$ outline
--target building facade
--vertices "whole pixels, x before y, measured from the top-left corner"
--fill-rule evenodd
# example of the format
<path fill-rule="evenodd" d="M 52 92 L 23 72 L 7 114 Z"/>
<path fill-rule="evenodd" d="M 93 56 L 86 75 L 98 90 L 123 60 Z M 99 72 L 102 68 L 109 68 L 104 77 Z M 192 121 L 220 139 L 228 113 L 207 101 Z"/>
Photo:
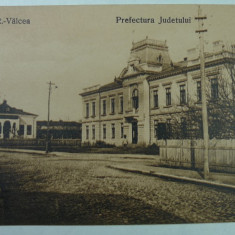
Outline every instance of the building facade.
<path fill-rule="evenodd" d="M 2 104 L 0 106 L 0 139 L 22 138 L 36 138 L 36 119 L 37 115 L 31 113 L 25 112 L 21 109 L 17 109 L 8 105 L 6 100 L 4 100 Z"/>
<path fill-rule="evenodd" d="M 82 142 L 96 143 L 98 141 L 103 141 L 110 144 L 122 145 L 125 136 L 129 144 L 152 144 L 157 140 L 171 138 L 172 129 L 176 126 L 176 122 L 180 123 L 182 133 L 187 120 L 181 114 L 186 112 L 191 104 L 201 107 L 201 83 L 200 62 L 198 57 L 199 53 L 196 49 L 192 49 L 188 50 L 188 56 L 182 61 L 175 63 L 170 58 L 168 48 L 165 41 L 152 40 L 147 38 L 139 42 L 133 43 L 128 62 L 127 67 L 123 69 L 119 77 L 115 78 L 113 82 L 102 86 L 95 86 L 84 89 L 81 94 L 83 105 L 82 136 Z M 221 41 L 213 42 L 213 52 L 205 54 L 208 93 L 215 98 L 219 97 L 219 80 L 230 77 L 225 65 L 229 64 L 234 64 L 234 53 L 225 49 Z"/>

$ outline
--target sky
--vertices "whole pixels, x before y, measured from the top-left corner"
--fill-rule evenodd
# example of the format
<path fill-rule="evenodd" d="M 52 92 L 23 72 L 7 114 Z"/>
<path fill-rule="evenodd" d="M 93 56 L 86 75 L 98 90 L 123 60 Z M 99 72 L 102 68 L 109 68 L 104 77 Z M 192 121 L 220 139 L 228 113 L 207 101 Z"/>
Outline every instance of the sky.
<path fill-rule="evenodd" d="M 187 56 L 187 49 L 198 46 L 198 36 L 195 32 L 198 23 L 193 19 L 197 14 L 197 5 L 140 5 L 136 6 L 130 5 L 119 5 L 103 6 L 56 6 L 12 7 L 0 7 L 0 15 L 2 19 L 10 18 L 30 19 L 30 25 L 0 24 L 0 102 L 6 99 L 9 105 L 38 115 L 38 120 L 47 120 L 48 81 L 52 81 L 58 88 L 52 90 L 51 99 L 51 120 L 78 121 L 82 118 L 82 101 L 79 95 L 84 88 L 98 84 L 102 85 L 113 81 L 114 77 L 119 75 L 127 63 L 132 43 L 147 38 L 162 40 L 166 40 L 172 60 L 176 62 Z M 203 5 L 202 10 L 208 16 L 204 26 L 209 30 L 205 35 L 206 50 L 210 50 L 211 42 L 222 39 L 226 44 L 235 43 L 235 6 L 212 6 Z M 156 23 L 152 24 L 116 23 L 116 16 L 124 17 L 137 17 L 154 18 Z M 192 24 L 158 24 L 158 20 L 161 16 L 165 18 L 172 17 L 191 17 Z"/>

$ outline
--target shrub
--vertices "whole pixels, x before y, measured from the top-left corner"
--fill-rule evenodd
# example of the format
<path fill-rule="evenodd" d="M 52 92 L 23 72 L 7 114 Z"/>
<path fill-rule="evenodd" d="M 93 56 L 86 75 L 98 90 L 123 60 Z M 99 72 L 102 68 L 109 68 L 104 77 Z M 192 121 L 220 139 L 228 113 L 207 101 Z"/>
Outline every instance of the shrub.
<path fill-rule="evenodd" d="M 103 141 L 96 141 L 96 144 L 95 142 L 94 147 L 103 148 L 111 148 L 115 147 L 115 144 L 109 144 Z"/>

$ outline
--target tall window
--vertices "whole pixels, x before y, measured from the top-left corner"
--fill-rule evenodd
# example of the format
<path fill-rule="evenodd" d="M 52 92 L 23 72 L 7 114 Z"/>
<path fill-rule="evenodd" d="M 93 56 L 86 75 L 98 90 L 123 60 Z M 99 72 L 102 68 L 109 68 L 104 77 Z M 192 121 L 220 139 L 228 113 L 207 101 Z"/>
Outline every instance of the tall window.
<path fill-rule="evenodd" d="M 89 126 L 86 126 L 86 139 L 89 139 Z"/>
<path fill-rule="evenodd" d="M 115 112 L 115 99 L 113 97 L 111 100 L 111 114 L 114 114 Z"/>
<path fill-rule="evenodd" d="M 95 125 L 92 125 L 92 139 L 95 139 Z"/>
<path fill-rule="evenodd" d="M 116 138 L 115 137 L 115 124 L 112 124 L 111 131 L 112 129 L 112 139 Z"/>
<path fill-rule="evenodd" d="M 32 125 L 27 125 L 27 135 L 31 135 L 32 133 Z"/>
<path fill-rule="evenodd" d="M 138 92 L 138 91 L 136 88 L 134 91 L 133 89 L 132 98 L 133 108 L 136 109 L 138 109 L 139 105 Z"/>
<path fill-rule="evenodd" d="M 171 119 L 167 119 L 166 127 L 167 129 L 167 138 L 170 139 L 172 135 L 172 128 L 171 123 Z"/>
<path fill-rule="evenodd" d="M 158 121 L 157 126 L 156 135 L 157 139 L 167 139 L 167 123 L 159 123 Z"/>
<path fill-rule="evenodd" d="M 89 103 L 86 103 L 86 117 L 89 117 Z"/>
<path fill-rule="evenodd" d="M 121 124 L 121 138 L 125 137 L 124 136 L 124 127 L 122 122 Z"/>
<path fill-rule="evenodd" d="M 171 89 L 170 88 L 166 88 L 166 106 L 170 106 L 171 104 Z"/>
<path fill-rule="evenodd" d="M 202 98 L 201 87 L 201 81 L 197 81 L 197 101 L 200 102 L 201 102 Z"/>
<path fill-rule="evenodd" d="M 102 104 L 103 108 L 103 115 L 106 115 L 106 100 L 103 100 L 103 106 Z"/>
<path fill-rule="evenodd" d="M 156 89 L 153 93 L 154 103 L 154 108 L 157 108 L 158 106 L 158 92 Z"/>
<path fill-rule="evenodd" d="M 106 124 L 103 124 L 103 139 L 106 139 Z"/>
<path fill-rule="evenodd" d="M 22 136 L 24 135 L 24 125 L 20 125 L 19 128 L 19 135 Z"/>
<path fill-rule="evenodd" d="M 120 99 L 120 113 L 123 113 L 123 96 L 121 96 Z"/>
<path fill-rule="evenodd" d="M 157 132 L 158 128 L 158 121 L 156 120 L 154 120 L 154 135 L 157 139 L 158 134 L 157 136 L 158 130 Z"/>
<path fill-rule="evenodd" d="M 218 79 L 216 78 L 212 79 L 211 80 L 211 98 L 213 99 L 217 99 L 218 97 Z"/>
<path fill-rule="evenodd" d="M 96 107 L 95 102 L 92 102 L 92 116 L 95 117 L 95 109 Z"/>
<path fill-rule="evenodd" d="M 185 85 L 180 85 L 180 104 L 186 104 L 186 92 Z"/>

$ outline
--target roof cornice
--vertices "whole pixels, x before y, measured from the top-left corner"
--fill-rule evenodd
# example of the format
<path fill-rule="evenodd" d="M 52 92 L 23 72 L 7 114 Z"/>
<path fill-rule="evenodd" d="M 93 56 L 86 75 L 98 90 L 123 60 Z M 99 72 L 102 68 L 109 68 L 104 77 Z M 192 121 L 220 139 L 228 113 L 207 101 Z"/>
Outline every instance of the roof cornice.
<path fill-rule="evenodd" d="M 148 77 L 147 80 L 150 81 L 161 79 L 168 77 L 174 76 L 177 75 L 182 74 L 193 71 L 201 69 L 200 68 L 200 64 L 195 64 L 197 65 L 194 65 L 186 67 L 178 68 L 174 70 L 168 71 L 164 71 L 158 74 L 151 76 Z M 205 67 L 207 68 L 218 65 L 228 63 L 235 63 L 235 58 L 222 58 L 220 59 L 209 61 L 205 63 Z"/>

